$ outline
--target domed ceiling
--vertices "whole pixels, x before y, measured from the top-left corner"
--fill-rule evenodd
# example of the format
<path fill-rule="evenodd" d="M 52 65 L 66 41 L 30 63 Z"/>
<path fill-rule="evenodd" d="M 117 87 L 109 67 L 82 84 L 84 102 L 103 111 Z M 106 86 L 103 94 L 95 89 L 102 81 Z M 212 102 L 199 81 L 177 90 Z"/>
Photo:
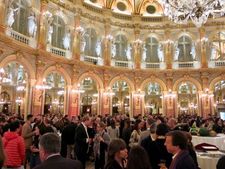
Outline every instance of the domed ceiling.
<path fill-rule="evenodd" d="M 161 2 L 160 4 L 160 0 L 84 0 L 84 2 L 97 7 L 101 8 L 105 8 L 110 9 L 114 12 L 131 15 L 133 14 L 136 15 L 138 14 L 144 16 L 162 16 L 163 14 L 163 8 Z"/>

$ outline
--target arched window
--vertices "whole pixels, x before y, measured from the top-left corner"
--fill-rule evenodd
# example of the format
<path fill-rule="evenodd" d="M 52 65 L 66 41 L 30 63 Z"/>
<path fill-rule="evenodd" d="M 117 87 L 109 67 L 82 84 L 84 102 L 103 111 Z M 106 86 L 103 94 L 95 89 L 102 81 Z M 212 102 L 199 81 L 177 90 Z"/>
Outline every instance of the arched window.
<path fill-rule="evenodd" d="M 211 50 L 211 60 L 225 60 L 225 32 L 218 32 L 213 38 Z"/>
<path fill-rule="evenodd" d="M 54 16 L 53 18 L 52 27 L 53 25 L 52 41 L 52 46 L 58 47 L 59 48 L 63 48 L 61 49 L 65 48 L 63 46 L 63 39 L 65 32 L 65 24 L 63 20 L 63 19 L 58 16 Z"/>
<path fill-rule="evenodd" d="M 97 56 L 96 52 L 96 48 L 97 36 L 96 31 L 92 28 L 88 28 L 86 31 L 85 36 L 84 34 L 86 45 L 84 51 L 85 55 L 92 56 Z"/>
<path fill-rule="evenodd" d="M 145 44 L 146 58 L 144 58 L 146 62 L 159 62 L 158 51 L 159 44 L 157 39 L 153 37 L 150 37 L 146 39 Z"/>
<path fill-rule="evenodd" d="M 29 12 L 28 4 L 26 0 L 14 0 L 10 6 L 8 7 L 14 10 L 13 14 L 15 14 L 11 17 L 14 17 L 14 21 L 12 25 L 13 30 L 14 30 L 22 34 L 27 35 L 28 35 L 27 27 Z M 9 19 L 8 17 L 7 19 Z"/>
<path fill-rule="evenodd" d="M 116 54 L 115 59 L 118 60 L 122 61 L 126 61 L 128 60 L 127 55 L 128 44 L 127 39 L 124 35 L 117 35 L 115 39 L 116 50 Z"/>
<path fill-rule="evenodd" d="M 193 61 L 192 50 L 192 39 L 191 41 L 190 37 L 186 36 L 183 36 L 179 38 L 178 43 L 178 51 L 179 49 L 178 61 L 182 62 L 186 62 Z"/>

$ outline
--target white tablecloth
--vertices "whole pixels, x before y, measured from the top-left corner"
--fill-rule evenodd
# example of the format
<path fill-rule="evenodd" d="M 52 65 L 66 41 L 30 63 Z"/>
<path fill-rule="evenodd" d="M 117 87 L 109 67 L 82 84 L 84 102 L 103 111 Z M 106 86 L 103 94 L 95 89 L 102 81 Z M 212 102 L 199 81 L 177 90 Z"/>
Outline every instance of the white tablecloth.
<path fill-rule="evenodd" d="M 202 143 L 206 143 L 211 144 L 216 146 L 221 150 L 225 150 L 225 135 L 223 134 L 219 134 L 215 137 L 206 137 L 196 136 L 192 136 L 192 142 L 194 146 L 195 146 Z"/>
<path fill-rule="evenodd" d="M 198 164 L 201 169 L 216 169 L 216 165 L 219 159 L 220 158 L 214 158 L 205 156 L 201 156 L 197 155 Z"/>

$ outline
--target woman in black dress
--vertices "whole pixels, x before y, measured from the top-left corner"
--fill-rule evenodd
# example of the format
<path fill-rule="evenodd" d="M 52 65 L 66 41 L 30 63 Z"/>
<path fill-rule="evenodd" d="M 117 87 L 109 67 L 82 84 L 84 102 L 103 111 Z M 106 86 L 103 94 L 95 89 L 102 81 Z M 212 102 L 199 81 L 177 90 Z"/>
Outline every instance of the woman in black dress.
<path fill-rule="evenodd" d="M 108 152 L 108 157 L 107 162 L 105 168 L 106 169 L 125 169 L 126 167 L 128 152 L 127 153 L 126 143 L 121 139 L 114 139 L 110 142 Z"/>

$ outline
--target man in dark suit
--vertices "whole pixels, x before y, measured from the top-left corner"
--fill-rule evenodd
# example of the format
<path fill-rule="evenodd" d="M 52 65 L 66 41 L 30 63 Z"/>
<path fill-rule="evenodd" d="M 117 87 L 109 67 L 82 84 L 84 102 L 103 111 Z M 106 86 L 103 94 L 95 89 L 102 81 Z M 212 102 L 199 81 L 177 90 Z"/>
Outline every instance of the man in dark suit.
<path fill-rule="evenodd" d="M 40 146 L 39 148 L 40 158 L 42 162 L 43 163 L 39 165 L 34 168 L 35 169 L 82 169 L 82 165 L 79 161 L 63 158 L 60 154 L 60 150 L 61 146 L 60 143 L 60 139 L 57 134 L 51 133 L 47 133 L 42 136 L 41 137 L 39 144 Z"/>
<path fill-rule="evenodd" d="M 87 129 L 88 127 L 91 123 L 90 117 L 88 116 L 84 116 L 80 125 L 76 128 L 75 141 L 75 151 L 77 159 L 83 164 L 83 168 L 85 169 L 85 165 L 88 151 L 89 147 L 89 145 L 92 141 L 93 140 L 89 137 Z"/>
<path fill-rule="evenodd" d="M 168 152 L 173 154 L 173 159 L 170 165 L 169 169 L 197 169 L 197 167 L 194 162 L 187 149 L 187 145 L 188 141 L 186 136 L 185 135 L 182 131 L 179 131 L 175 130 L 177 131 L 172 131 L 167 134 L 166 137 L 165 145 L 167 149 Z M 159 169 L 164 169 L 167 167 L 162 167 Z"/>

